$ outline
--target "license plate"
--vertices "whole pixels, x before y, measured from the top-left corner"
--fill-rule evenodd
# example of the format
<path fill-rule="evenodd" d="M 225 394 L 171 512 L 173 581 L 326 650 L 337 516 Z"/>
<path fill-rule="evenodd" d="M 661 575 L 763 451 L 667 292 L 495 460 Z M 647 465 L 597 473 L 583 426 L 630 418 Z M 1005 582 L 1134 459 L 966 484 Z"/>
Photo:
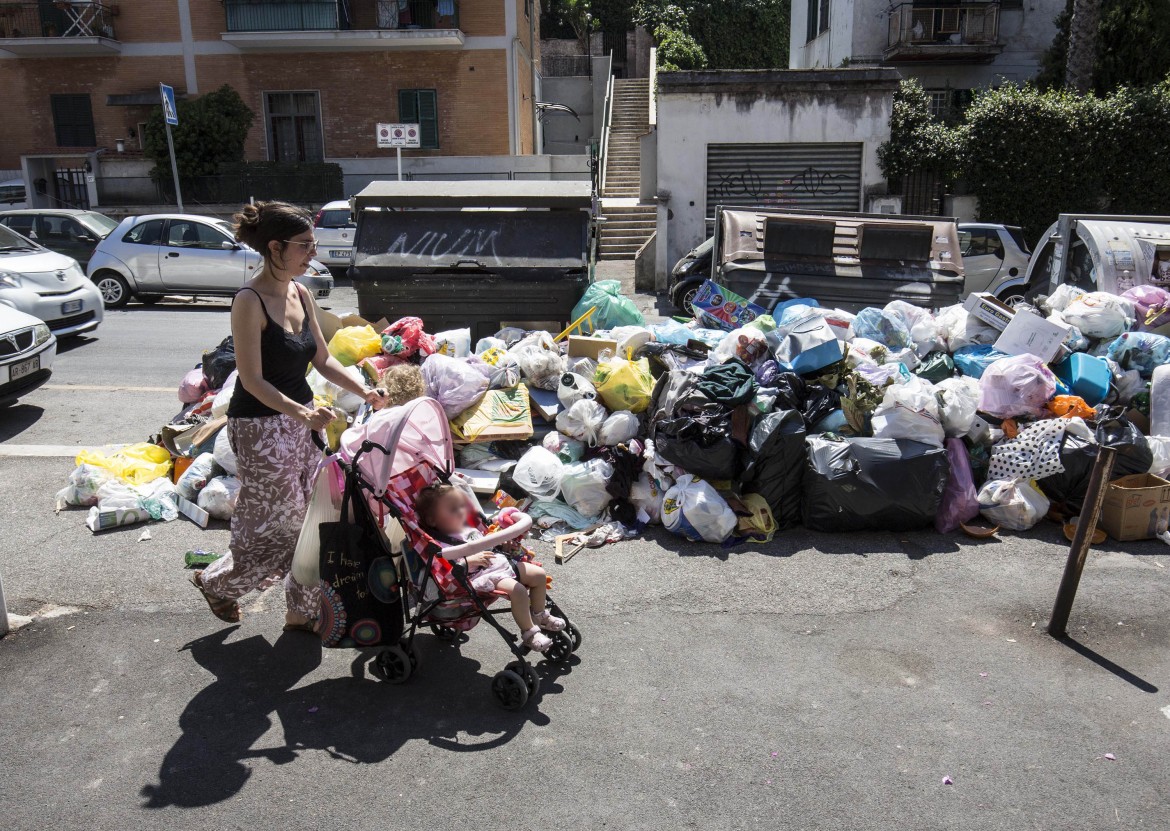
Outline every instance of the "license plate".
<path fill-rule="evenodd" d="M 82 310 L 83 302 L 82 300 L 72 300 L 62 304 L 61 309 L 61 314 L 68 314 L 80 312 Z"/>
<path fill-rule="evenodd" d="M 329 254 L 331 258 L 339 259 L 348 258 L 351 254 L 350 250 L 345 249 L 343 250 L 330 250 Z"/>
<path fill-rule="evenodd" d="M 14 381 L 32 374 L 40 370 L 40 356 L 38 355 L 19 363 L 12 365 L 10 369 L 10 380 Z"/>

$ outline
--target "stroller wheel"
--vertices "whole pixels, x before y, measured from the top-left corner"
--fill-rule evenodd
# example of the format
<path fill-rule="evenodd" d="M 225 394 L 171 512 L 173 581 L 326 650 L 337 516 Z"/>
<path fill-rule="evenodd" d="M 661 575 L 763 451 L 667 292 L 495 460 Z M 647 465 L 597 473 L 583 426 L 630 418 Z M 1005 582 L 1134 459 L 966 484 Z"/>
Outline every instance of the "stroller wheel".
<path fill-rule="evenodd" d="M 443 626 L 436 624 L 430 624 L 430 630 L 434 636 L 445 642 L 455 642 L 459 640 L 460 632 L 454 628 Z"/>
<path fill-rule="evenodd" d="M 580 630 L 576 627 L 571 622 L 567 622 L 564 632 L 568 634 L 572 644 L 572 652 L 576 652 L 579 648 L 582 642 L 582 636 Z"/>
<path fill-rule="evenodd" d="M 526 662 L 517 660 L 510 663 L 504 669 L 522 677 L 525 681 L 529 697 L 535 696 L 539 683 L 539 679 L 533 667 Z"/>
<path fill-rule="evenodd" d="M 412 671 L 417 670 L 420 663 L 417 647 L 412 640 L 405 636 L 399 640 L 399 645 L 407 655 L 410 662 Z"/>
<path fill-rule="evenodd" d="M 566 662 L 573 652 L 573 641 L 567 631 L 563 630 L 558 632 L 550 632 L 546 634 L 554 641 L 549 649 L 544 653 L 545 659 L 550 662 L 561 663 Z"/>
<path fill-rule="evenodd" d="M 379 653 L 375 658 L 371 666 L 371 671 L 382 680 L 392 684 L 402 684 L 410 678 L 414 667 L 410 658 L 405 650 L 399 645 L 394 645 Z"/>
<path fill-rule="evenodd" d="M 492 692 L 499 704 L 504 708 L 511 711 L 517 711 L 524 707 L 528 700 L 529 694 L 526 682 L 521 676 L 509 670 L 503 670 L 495 675 L 492 682 Z"/>

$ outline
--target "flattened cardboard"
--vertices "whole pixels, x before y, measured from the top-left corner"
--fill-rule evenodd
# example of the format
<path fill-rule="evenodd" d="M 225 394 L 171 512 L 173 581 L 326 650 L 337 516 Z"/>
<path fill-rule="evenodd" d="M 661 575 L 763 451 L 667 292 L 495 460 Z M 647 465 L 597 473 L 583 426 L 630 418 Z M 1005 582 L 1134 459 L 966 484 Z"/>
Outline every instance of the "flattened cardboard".
<path fill-rule="evenodd" d="M 575 336 L 570 336 L 568 340 L 568 357 L 586 357 L 596 361 L 602 351 L 607 349 L 616 355 L 618 345 L 616 340 L 602 338 Z"/>
<path fill-rule="evenodd" d="M 1061 353 L 1062 343 L 1070 336 L 1070 328 L 1030 313 L 1019 313 L 1012 316 L 1003 332 L 994 344 L 994 348 L 1009 355 L 1032 354 L 1046 363 L 1054 361 Z"/>

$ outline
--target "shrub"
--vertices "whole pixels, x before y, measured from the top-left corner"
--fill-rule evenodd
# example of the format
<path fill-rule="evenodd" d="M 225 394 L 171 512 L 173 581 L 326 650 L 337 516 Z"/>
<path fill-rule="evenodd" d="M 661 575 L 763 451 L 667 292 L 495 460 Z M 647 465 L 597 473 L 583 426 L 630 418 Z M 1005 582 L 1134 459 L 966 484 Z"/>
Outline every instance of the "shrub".
<path fill-rule="evenodd" d="M 181 178 L 216 174 L 222 164 L 243 161 L 245 140 L 254 120 L 254 115 L 234 89 L 225 85 L 217 90 L 194 99 L 177 102 L 179 126 L 172 128 L 177 165 Z M 171 177 L 170 160 L 161 106 L 152 111 L 146 125 L 144 150 L 156 162 L 154 176 L 162 181 Z"/>

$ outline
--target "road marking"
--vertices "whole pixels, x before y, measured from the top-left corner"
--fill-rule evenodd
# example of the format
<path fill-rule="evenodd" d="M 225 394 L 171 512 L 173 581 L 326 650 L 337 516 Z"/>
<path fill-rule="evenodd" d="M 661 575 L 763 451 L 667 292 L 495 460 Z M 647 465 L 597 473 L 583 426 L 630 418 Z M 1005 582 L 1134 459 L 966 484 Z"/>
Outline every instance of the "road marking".
<path fill-rule="evenodd" d="M 47 458 L 73 458 L 85 449 L 109 454 L 127 445 L 122 444 L 93 447 L 75 445 L 24 445 L 0 444 L 0 457 Z"/>
<path fill-rule="evenodd" d="M 50 384 L 42 387 L 43 390 L 63 391 L 130 392 L 174 392 L 176 387 L 138 386 L 110 386 L 79 384 Z"/>

